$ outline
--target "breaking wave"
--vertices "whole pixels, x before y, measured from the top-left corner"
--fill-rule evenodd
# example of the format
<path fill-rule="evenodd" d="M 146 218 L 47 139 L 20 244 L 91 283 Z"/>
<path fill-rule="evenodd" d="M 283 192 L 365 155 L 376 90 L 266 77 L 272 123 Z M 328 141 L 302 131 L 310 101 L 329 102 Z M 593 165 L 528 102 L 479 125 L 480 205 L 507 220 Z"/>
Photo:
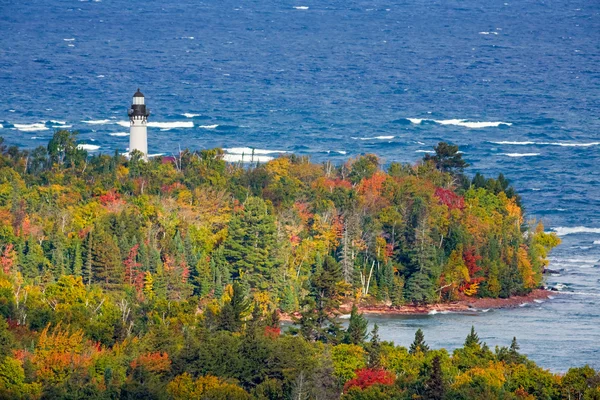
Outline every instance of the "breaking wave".
<path fill-rule="evenodd" d="M 294 9 L 299 10 L 307 10 L 310 8 L 307 6 L 294 6 Z"/>
<path fill-rule="evenodd" d="M 205 129 L 215 129 L 220 125 L 216 124 L 213 124 L 215 125 L 199 125 L 198 128 Z"/>
<path fill-rule="evenodd" d="M 555 232 L 558 236 L 564 236 L 572 234 L 585 233 L 593 233 L 600 234 L 600 228 L 593 228 L 581 226 L 576 226 L 578 227 L 559 227 L 551 228 L 551 230 Z"/>
<path fill-rule="evenodd" d="M 539 153 L 503 153 L 501 154 L 510 157 L 527 157 L 538 156 L 541 154 Z"/>
<path fill-rule="evenodd" d="M 128 136 L 131 134 L 128 132 L 112 132 L 114 133 L 109 133 L 110 136 L 119 137 L 123 137 Z"/>
<path fill-rule="evenodd" d="M 45 124 L 46 123 L 35 123 L 33 124 L 14 124 L 14 129 L 25 132 L 29 132 L 42 131 L 49 130 L 48 126 L 47 128 Z"/>
<path fill-rule="evenodd" d="M 188 113 L 181 114 L 187 118 L 192 118 L 196 117 L 201 116 L 201 114 L 189 113 Z"/>
<path fill-rule="evenodd" d="M 551 142 L 544 142 L 522 141 L 523 142 L 515 141 L 490 141 L 490 143 L 501 145 L 536 145 L 549 146 L 572 147 L 589 147 L 596 146 L 600 145 L 600 142 L 578 143 Z"/>
<path fill-rule="evenodd" d="M 378 136 L 374 137 L 363 137 L 359 138 L 357 137 L 353 137 L 351 138 L 356 140 L 356 139 L 365 141 L 366 140 L 390 140 L 394 138 L 396 136 Z"/>
<path fill-rule="evenodd" d="M 102 119 L 104 120 L 95 120 L 81 121 L 81 122 L 92 125 L 101 125 L 111 123 L 111 120 L 107 119 Z M 130 124 L 126 125 L 129 126 L 129 125 Z"/>
<path fill-rule="evenodd" d="M 260 154 L 264 155 L 268 154 L 283 153 L 287 153 L 287 151 L 279 150 L 254 149 L 249 147 L 238 147 L 234 148 L 227 148 L 223 149 L 228 153 L 235 154 L 243 154 L 247 155 L 256 154 L 254 155 Z"/>
<path fill-rule="evenodd" d="M 99 149 L 101 147 L 97 145 L 87 144 L 79 144 L 77 147 L 82 150 L 94 151 Z"/>
<path fill-rule="evenodd" d="M 426 121 L 433 122 L 442 125 L 452 125 L 476 129 L 492 127 L 498 127 L 502 125 L 506 126 L 510 126 L 513 124 L 509 122 L 497 121 L 490 122 L 482 121 L 469 121 L 465 119 L 459 119 L 437 120 L 429 119 L 407 118 L 407 120 L 414 124 L 420 124 Z"/>

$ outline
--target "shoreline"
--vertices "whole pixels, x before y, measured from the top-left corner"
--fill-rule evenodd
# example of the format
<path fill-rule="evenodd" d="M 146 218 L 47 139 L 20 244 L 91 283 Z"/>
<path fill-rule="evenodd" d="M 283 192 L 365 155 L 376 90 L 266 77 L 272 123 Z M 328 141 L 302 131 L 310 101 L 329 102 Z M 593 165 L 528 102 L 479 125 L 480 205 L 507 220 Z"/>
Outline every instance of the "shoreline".
<path fill-rule="evenodd" d="M 465 312 L 474 312 L 478 310 L 497 309 L 507 309 L 520 307 L 521 304 L 532 303 L 536 300 L 546 300 L 554 298 L 558 292 L 544 289 L 536 289 L 527 295 L 523 296 L 514 296 L 506 299 L 496 298 L 466 298 L 450 303 L 441 303 L 426 305 L 406 305 L 398 307 L 393 307 L 385 304 L 373 305 L 363 304 L 358 306 L 359 312 L 366 315 L 370 314 L 379 315 L 402 315 L 413 316 L 450 312 L 458 313 Z M 351 313 L 352 303 L 346 303 L 339 307 L 342 316 L 347 316 Z M 282 313 L 280 316 L 281 321 L 292 322 L 291 315 Z"/>

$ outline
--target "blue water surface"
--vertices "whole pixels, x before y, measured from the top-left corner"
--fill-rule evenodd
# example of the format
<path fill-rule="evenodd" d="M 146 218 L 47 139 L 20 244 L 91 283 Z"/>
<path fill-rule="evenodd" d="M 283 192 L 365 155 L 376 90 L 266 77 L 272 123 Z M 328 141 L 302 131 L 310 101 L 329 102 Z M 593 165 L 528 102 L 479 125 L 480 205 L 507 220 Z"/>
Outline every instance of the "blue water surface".
<path fill-rule="evenodd" d="M 172 154 L 180 148 L 226 147 L 234 155 L 256 148 L 268 158 L 277 154 L 259 150 L 287 151 L 311 156 L 313 160 L 341 162 L 360 153 L 376 153 L 385 161 L 415 162 L 442 139 L 459 145 L 473 172 L 494 175 L 502 171 L 522 194 L 529 216 L 539 218 L 563 237 L 565 243 L 553 252 L 551 268 L 562 270 L 547 283 L 562 290 L 554 299 L 509 310 L 496 310 L 470 315 L 376 318 L 384 338 L 406 345 L 420 326 L 432 346 L 460 346 L 472 323 L 489 344 L 508 345 L 514 335 L 520 339 L 522 350 L 546 367 L 558 371 L 587 363 L 600 367 L 600 142 L 600 3 L 581 0 L 537 1 L 486 0 L 404 1 L 296 1 L 242 0 L 234 1 L 14 0 L 0 2 L 0 137 L 25 149 L 45 144 L 56 128 L 79 129 L 82 142 L 92 152 L 126 151 L 128 144 L 127 108 L 136 89 L 140 86 L 152 111 L 149 141 L 150 153 Z"/>

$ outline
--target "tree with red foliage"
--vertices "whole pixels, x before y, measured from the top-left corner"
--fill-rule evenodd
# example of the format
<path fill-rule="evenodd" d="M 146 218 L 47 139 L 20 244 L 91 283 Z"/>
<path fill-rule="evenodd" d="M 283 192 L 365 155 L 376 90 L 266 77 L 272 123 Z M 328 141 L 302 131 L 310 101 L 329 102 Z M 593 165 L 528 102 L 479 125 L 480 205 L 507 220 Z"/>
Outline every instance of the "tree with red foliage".
<path fill-rule="evenodd" d="M 391 385 L 395 382 L 395 377 L 393 373 L 389 371 L 382 369 L 373 369 L 365 368 L 355 371 L 356 377 L 346 382 L 344 386 L 344 392 L 348 391 L 351 387 L 357 387 L 363 390 L 371 386 L 376 384 L 385 385 Z"/>
<path fill-rule="evenodd" d="M 476 248 L 473 246 L 471 246 L 466 248 L 463 252 L 463 259 L 468 270 L 470 281 L 462 285 L 459 289 L 462 292 L 472 295 L 476 293 L 478 286 L 484 279 L 483 277 L 478 277 L 474 276 L 483 269 L 477 264 L 482 258 L 480 255 L 476 254 Z"/>
<path fill-rule="evenodd" d="M 462 210 L 465 208 L 464 198 L 462 196 L 458 195 L 451 190 L 440 188 L 436 188 L 435 195 L 438 198 L 440 203 L 445 205 L 451 210 L 457 209 Z"/>
<path fill-rule="evenodd" d="M 13 252 L 14 245 L 10 243 L 6 245 L 6 246 L 0 258 L 0 265 L 4 274 L 9 275 L 15 263 L 16 254 Z"/>

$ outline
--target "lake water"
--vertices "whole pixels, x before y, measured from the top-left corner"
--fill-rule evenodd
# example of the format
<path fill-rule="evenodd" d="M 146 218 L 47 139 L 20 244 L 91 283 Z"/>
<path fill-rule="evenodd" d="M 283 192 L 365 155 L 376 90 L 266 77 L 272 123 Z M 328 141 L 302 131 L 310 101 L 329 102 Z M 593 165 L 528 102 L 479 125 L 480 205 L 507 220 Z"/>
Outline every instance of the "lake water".
<path fill-rule="evenodd" d="M 441 140 L 460 145 L 471 171 L 494 175 L 502 171 L 522 194 L 529 216 L 541 219 L 564 238 L 564 243 L 552 253 L 552 268 L 562 272 L 548 278 L 548 285 L 562 289 L 555 299 L 510 310 L 495 310 L 475 315 L 452 314 L 378 319 L 383 337 L 407 346 L 417 327 L 422 327 L 430 345 L 453 348 L 462 343 L 472 324 L 490 345 L 508 345 L 516 335 L 525 354 L 556 372 L 587 363 L 600 368 L 600 186 L 600 3 L 581 0 L 541 1 L 426 0 L 404 1 L 286 1 L 250 0 L 192 1 L 56 0 L 51 2 L 15 0 L 0 3 L 0 133 L 9 143 L 29 148 L 45 144 L 55 128 L 78 129 L 83 143 L 92 152 L 126 151 L 128 143 L 127 108 L 136 89 L 141 87 L 152 113 L 149 134 L 149 152 L 171 154 L 182 148 L 225 147 L 233 159 L 248 157 L 249 147 L 265 158 L 284 151 L 310 155 L 314 161 L 337 161 L 371 151 L 389 161 L 415 162 Z"/>

